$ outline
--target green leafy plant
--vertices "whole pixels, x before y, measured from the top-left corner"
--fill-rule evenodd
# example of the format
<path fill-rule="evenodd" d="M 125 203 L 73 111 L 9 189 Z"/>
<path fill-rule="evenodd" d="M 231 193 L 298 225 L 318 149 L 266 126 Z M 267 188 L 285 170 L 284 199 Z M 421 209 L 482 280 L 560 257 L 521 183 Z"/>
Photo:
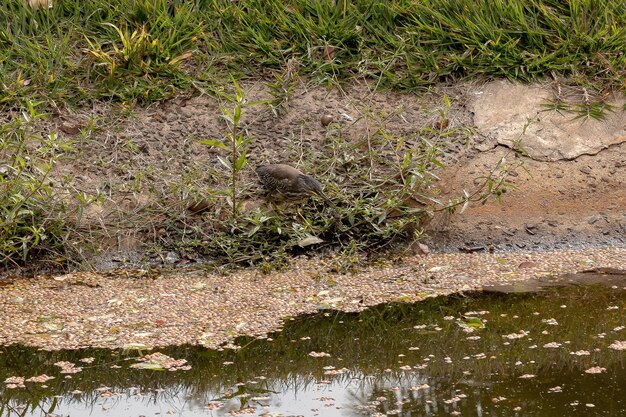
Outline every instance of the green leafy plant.
<path fill-rule="evenodd" d="M 319 179 L 337 206 L 331 209 L 314 196 L 298 206 L 286 204 L 278 210 L 262 204 L 259 196 L 248 184 L 238 177 L 238 168 L 244 165 L 248 143 L 240 135 L 240 128 L 231 122 L 237 120 L 237 97 L 231 97 L 234 109 L 228 109 L 228 129 L 225 140 L 204 140 L 205 145 L 215 148 L 220 154 L 220 164 L 229 174 L 212 179 L 218 183 L 227 183 L 228 219 L 219 216 L 220 205 L 216 205 L 212 215 L 205 215 L 187 225 L 183 236 L 176 238 L 176 245 L 182 250 L 188 249 L 231 264 L 260 264 L 265 271 L 281 267 L 289 256 L 332 248 L 337 256 L 333 267 L 346 273 L 388 251 L 401 252 L 422 236 L 424 227 L 437 211 L 453 211 L 472 202 L 483 202 L 491 198 L 500 198 L 511 185 L 506 179 L 510 168 L 507 160 L 503 161 L 484 177 L 477 187 L 450 201 L 442 201 L 437 183 L 439 170 L 445 169 L 445 157 L 448 147 L 457 142 L 466 142 L 470 131 L 444 123 L 452 106 L 451 100 L 444 96 L 442 105 L 428 110 L 438 121 L 436 127 L 426 126 L 409 135 L 392 134 L 389 125 L 395 118 L 391 115 L 364 111 L 369 135 L 356 141 L 348 137 L 345 124 L 331 123 L 326 130 L 325 146 L 304 153 L 297 137 L 283 151 L 285 160 L 295 160 L 300 156 L 299 169 Z M 233 211 L 231 196 L 235 193 L 235 201 L 246 204 L 247 210 Z M 240 166 L 231 162 L 240 160 Z M 518 146 L 516 153 L 524 151 Z"/>
<path fill-rule="evenodd" d="M 21 117 L 16 117 L 0 126 L 0 199 L 0 265 L 20 265 L 32 257 L 55 258 L 57 263 L 67 261 L 66 256 L 77 251 L 69 237 L 72 230 L 80 226 L 83 209 L 97 200 L 97 196 L 75 190 L 63 182 L 53 178 L 51 174 L 55 166 L 70 153 L 75 150 L 72 141 L 61 139 L 55 132 L 45 136 L 35 133 L 32 126 L 46 115 L 36 110 L 39 104 L 28 101 Z"/>
<path fill-rule="evenodd" d="M 230 175 L 230 182 L 227 194 L 227 201 L 232 211 L 232 218 L 237 219 L 239 211 L 239 190 L 238 178 L 241 171 L 248 163 L 247 152 L 253 137 L 248 137 L 240 128 L 241 119 L 244 109 L 248 107 L 266 103 L 267 101 L 246 102 L 245 93 L 231 74 L 231 80 L 235 90 L 234 94 L 228 94 L 218 90 L 214 90 L 217 94 L 232 104 L 233 108 L 221 107 L 222 115 L 226 122 L 228 127 L 223 140 L 215 139 L 208 139 L 200 141 L 200 143 L 210 147 L 221 149 L 229 153 L 229 158 L 217 154 L 217 157 L 222 166 L 227 169 Z"/>
<path fill-rule="evenodd" d="M 294 91 L 297 81 L 294 77 L 297 73 L 297 68 L 298 62 L 294 59 L 287 62 L 287 68 L 283 75 L 277 74 L 274 75 L 274 80 L 267 83 L 272 99 L 269 103 L 271 105 L 275 115 L 278 116 L 285 108 L 289 99 Z"/>
<path fill-rule="evenodd" d="M 54 194 L 52 183 L 49 177 L 51 171 L 60 156 L 53 148 L 60 144 L 56 135 L 53 134 L 46 138 L 29 134 L 29 124 L 43 116 L 36 111 L 36 104 L 28 102 L 28 110 L 24 112 L 22 118 L 17 118 L 0 126 L 0 196 L 0 262 L 5 265 L 26 260 L 33 250 L 41 246 L 51 238 L 49 230 L 55 227 L 55 220 L 49 217 L 47 211 Z"/>

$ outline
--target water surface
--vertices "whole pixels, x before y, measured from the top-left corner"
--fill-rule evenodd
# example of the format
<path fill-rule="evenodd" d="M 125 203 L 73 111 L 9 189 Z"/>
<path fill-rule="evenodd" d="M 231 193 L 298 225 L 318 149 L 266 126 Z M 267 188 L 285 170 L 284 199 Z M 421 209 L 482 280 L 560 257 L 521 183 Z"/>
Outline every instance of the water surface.
<path fill-rule="evenodd" d="M 618 349 L 626 339 L 626 284 L 614 278 L 608 285 L 579 285 L 563 288 L 549 286 L 539 293 L 498 293 L 463 295 L 430 299 L 420 303 L 383 305 L 356 315 L 331 311 L 292 320 L 283 329 L 266 340 L 238 339 L 235 347 L 217 351 L 185 346 L 154 350 L 176 359 L 185 359 L 191 369 L 174 371 L 132 368 L 142 354 L 155 352 L 92 350 L 51 352 L 16 346 L 0 348 L 0 381 L 17 376 L 28 378 L 44 374 L 55 378 L 44 382 L 25 382 L 23 388 L 8 388 L 8 384 L 0 384 L 0 416 L 227 416 L 231 415 L 338 416 L 385 415 L 418 416 L 626 416 L 626 352 Z M 61 373 L 60 361 L 70 362 L 69 370 L 82 367 L 79 373 Z"/>

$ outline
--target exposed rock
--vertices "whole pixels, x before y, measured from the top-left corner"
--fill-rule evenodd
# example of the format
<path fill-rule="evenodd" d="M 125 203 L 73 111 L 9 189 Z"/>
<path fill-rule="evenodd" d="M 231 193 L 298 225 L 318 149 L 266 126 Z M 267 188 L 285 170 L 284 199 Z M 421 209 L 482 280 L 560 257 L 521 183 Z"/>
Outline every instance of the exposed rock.
<path fill-rule="evenodd" d="M 626 113 L 618 110 L 607 114 L 606 120 L 601 121 L 588 118 L 576 118 L 575 114 L 546 110 L 545 105 L 553 95 L 547 86 L 518 84 L 507 81 L 495 81 L 487 84 L 474 92 L 474 98 L 471 104 L 478 133 L 487 138 L 477 147 L 482 151 L 491 149 L 498 144 L 510 146 L 521 137 L 521 144 L 533 159 L 543 161 L 572 160 L 584 154 L 593 155 L 612 145 L 626 142 Z M 621 109 L 626 101 L 623 97 L 615 97 L 611 104 L 617 109 Z"/>

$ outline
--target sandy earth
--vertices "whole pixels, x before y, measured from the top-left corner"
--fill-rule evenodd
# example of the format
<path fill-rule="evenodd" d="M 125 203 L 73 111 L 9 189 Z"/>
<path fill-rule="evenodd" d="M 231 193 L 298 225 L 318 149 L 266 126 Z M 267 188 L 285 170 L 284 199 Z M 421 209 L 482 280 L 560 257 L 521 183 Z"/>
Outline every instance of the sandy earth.
<path fill-rule="evenodd" d="M 285 318 L 330 307 L 353 312 L 384 301 L 417 301 L 426 296 L 479 289 L 484 285 L 604 267 L 626 269 L 626 142 L 616 142 L 590 155 L 582 155 L 570 160 L 543 160 L 523 157 L 524 166 L 515 170 L 508 179 L 516 186 L 508 190 L 502 203 L 472 204 L 463 214 L 435 217 L 424 240 L 430 248 L 430 255 L 400 258 L 350 275 L 332 273 L 332 258 L 299 259 L 290 271 L 264 275 L 250 268 L 224 276 L 196 270 L 162 275 L 154 270 L 84 273 L 28 279 L 0 278 L 0 305 L 5 325 L 0 326 L 0 344 L 20 343 L 56 349 L 90 346 L 119 347 L 135 342 L 153 346 L 194 342 L 215 348 L 241 334 L 264 335 L 280 326 Z M 109 238 L 101 241 L 107 255 L 100 266 L 120 267 L 118 252 L 134 251 L 141 239 L 135 228 L 124 228 L 124 222 L 145 218 L 136 215 L 156 195 L 172 195 L 172 209 L 184 213 L 190 199 L 211 181 L 208 168 L 218 166 L 214 154 L 196 141 L 214 136 L 220 131 L 219 106 L 213 99 L 203 96 L 184 98 L 138 110 L 131 119 L 100 119 L 96 138 L 74 163 L 59 168 L 57 174 L 74 174 L 77 189 L 109 189 L 104 206 L 84 216 L 105 222 Z M 503 157 L 511 158 L 510 149 L 475 126 L 472 92 L 482 86 L 470 85 L 442 88 L 431 96 L 372 92 L 363 84 L 340 90 L 301 88 L 289 100 L 286 111 L 281 117 L 251 109 L 244 127 L 256 138 L 251 153 L 251 167 L 260 161 L 306 163 L 309 150 L 323 147 L 326 130 L 318 121 L 323 114 L 331 114 L 342 124 L 347 142 L 367 136 L 372 128 L 384 127 L 389 134 L 411 136 L 418 126 L 435 126 L 443 111 L 457 133 L 446 149 L 447 170 L 440 174 L 443 198 L 477 186 L 481 177 Z M 83 123 L 90 113 L 61 115 L 53 124 Z M 264 96 L 263 87 L 248 86 L 251 100 Z M 158 232 L 158 225 L 146 224 L 144 230 Z M 443 105 L 442 94 L 449 96 L 452 105 Z"/>
<path fill-rule="evenodd" d="M 516 187 L 505 195 L 501 203 L 478 204 L 471 207 L 461 215 L 452 217 L 440 226 L 441 231 L 431 231 L 433 246 L 446 250 L 476 248 L 506 250 L 543 250 L 557 248 L 578 248 L 604 246 L 624 247 L 626 243 L 626 143 L 609 148 L 594 156 L 584 155 L 572 161 L 543 162 L 525 158 L 524 169 L 516 169 L 516 176 L 510 178 Z M 497 162 L 508 151 L 501 146 L 492 150 L 474 154 L 450 171 L 450 176 L 444 179 L 444 188 L 454 189 L 480 170 Z"/>

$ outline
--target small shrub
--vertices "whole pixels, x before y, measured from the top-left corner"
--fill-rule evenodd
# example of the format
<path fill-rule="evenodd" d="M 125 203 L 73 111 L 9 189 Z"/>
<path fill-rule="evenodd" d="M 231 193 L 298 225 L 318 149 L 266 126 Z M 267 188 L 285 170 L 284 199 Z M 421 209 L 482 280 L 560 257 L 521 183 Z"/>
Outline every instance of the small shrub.
<path fill-rule="evenodd" d="M 70 211 L 70 199 L 64 198 L 69 194 L 67 189 L 53 180 L 50 174 L 56 164 L 69 152 L 73 150 L 71 142 L 63 141 L 54 132 L 45 137 L 32 133 L 31 124 L 44 116 L 37 112 L 33 103 L 27 102 L 28 111 L 23 112 L 23 116 L 0 125 L 0 265 L 21 265 L 35 255 L 53 257 L 60 261 L 65 260 L 64 254 L 74 249 L 66 241 L 70 219 L 74 213 Z M 75 201 L 83 200 L 77 205 L 72 205 L 72 210 L 81 210 L 83 206 L 94 200 L 82 194 Z"/>

